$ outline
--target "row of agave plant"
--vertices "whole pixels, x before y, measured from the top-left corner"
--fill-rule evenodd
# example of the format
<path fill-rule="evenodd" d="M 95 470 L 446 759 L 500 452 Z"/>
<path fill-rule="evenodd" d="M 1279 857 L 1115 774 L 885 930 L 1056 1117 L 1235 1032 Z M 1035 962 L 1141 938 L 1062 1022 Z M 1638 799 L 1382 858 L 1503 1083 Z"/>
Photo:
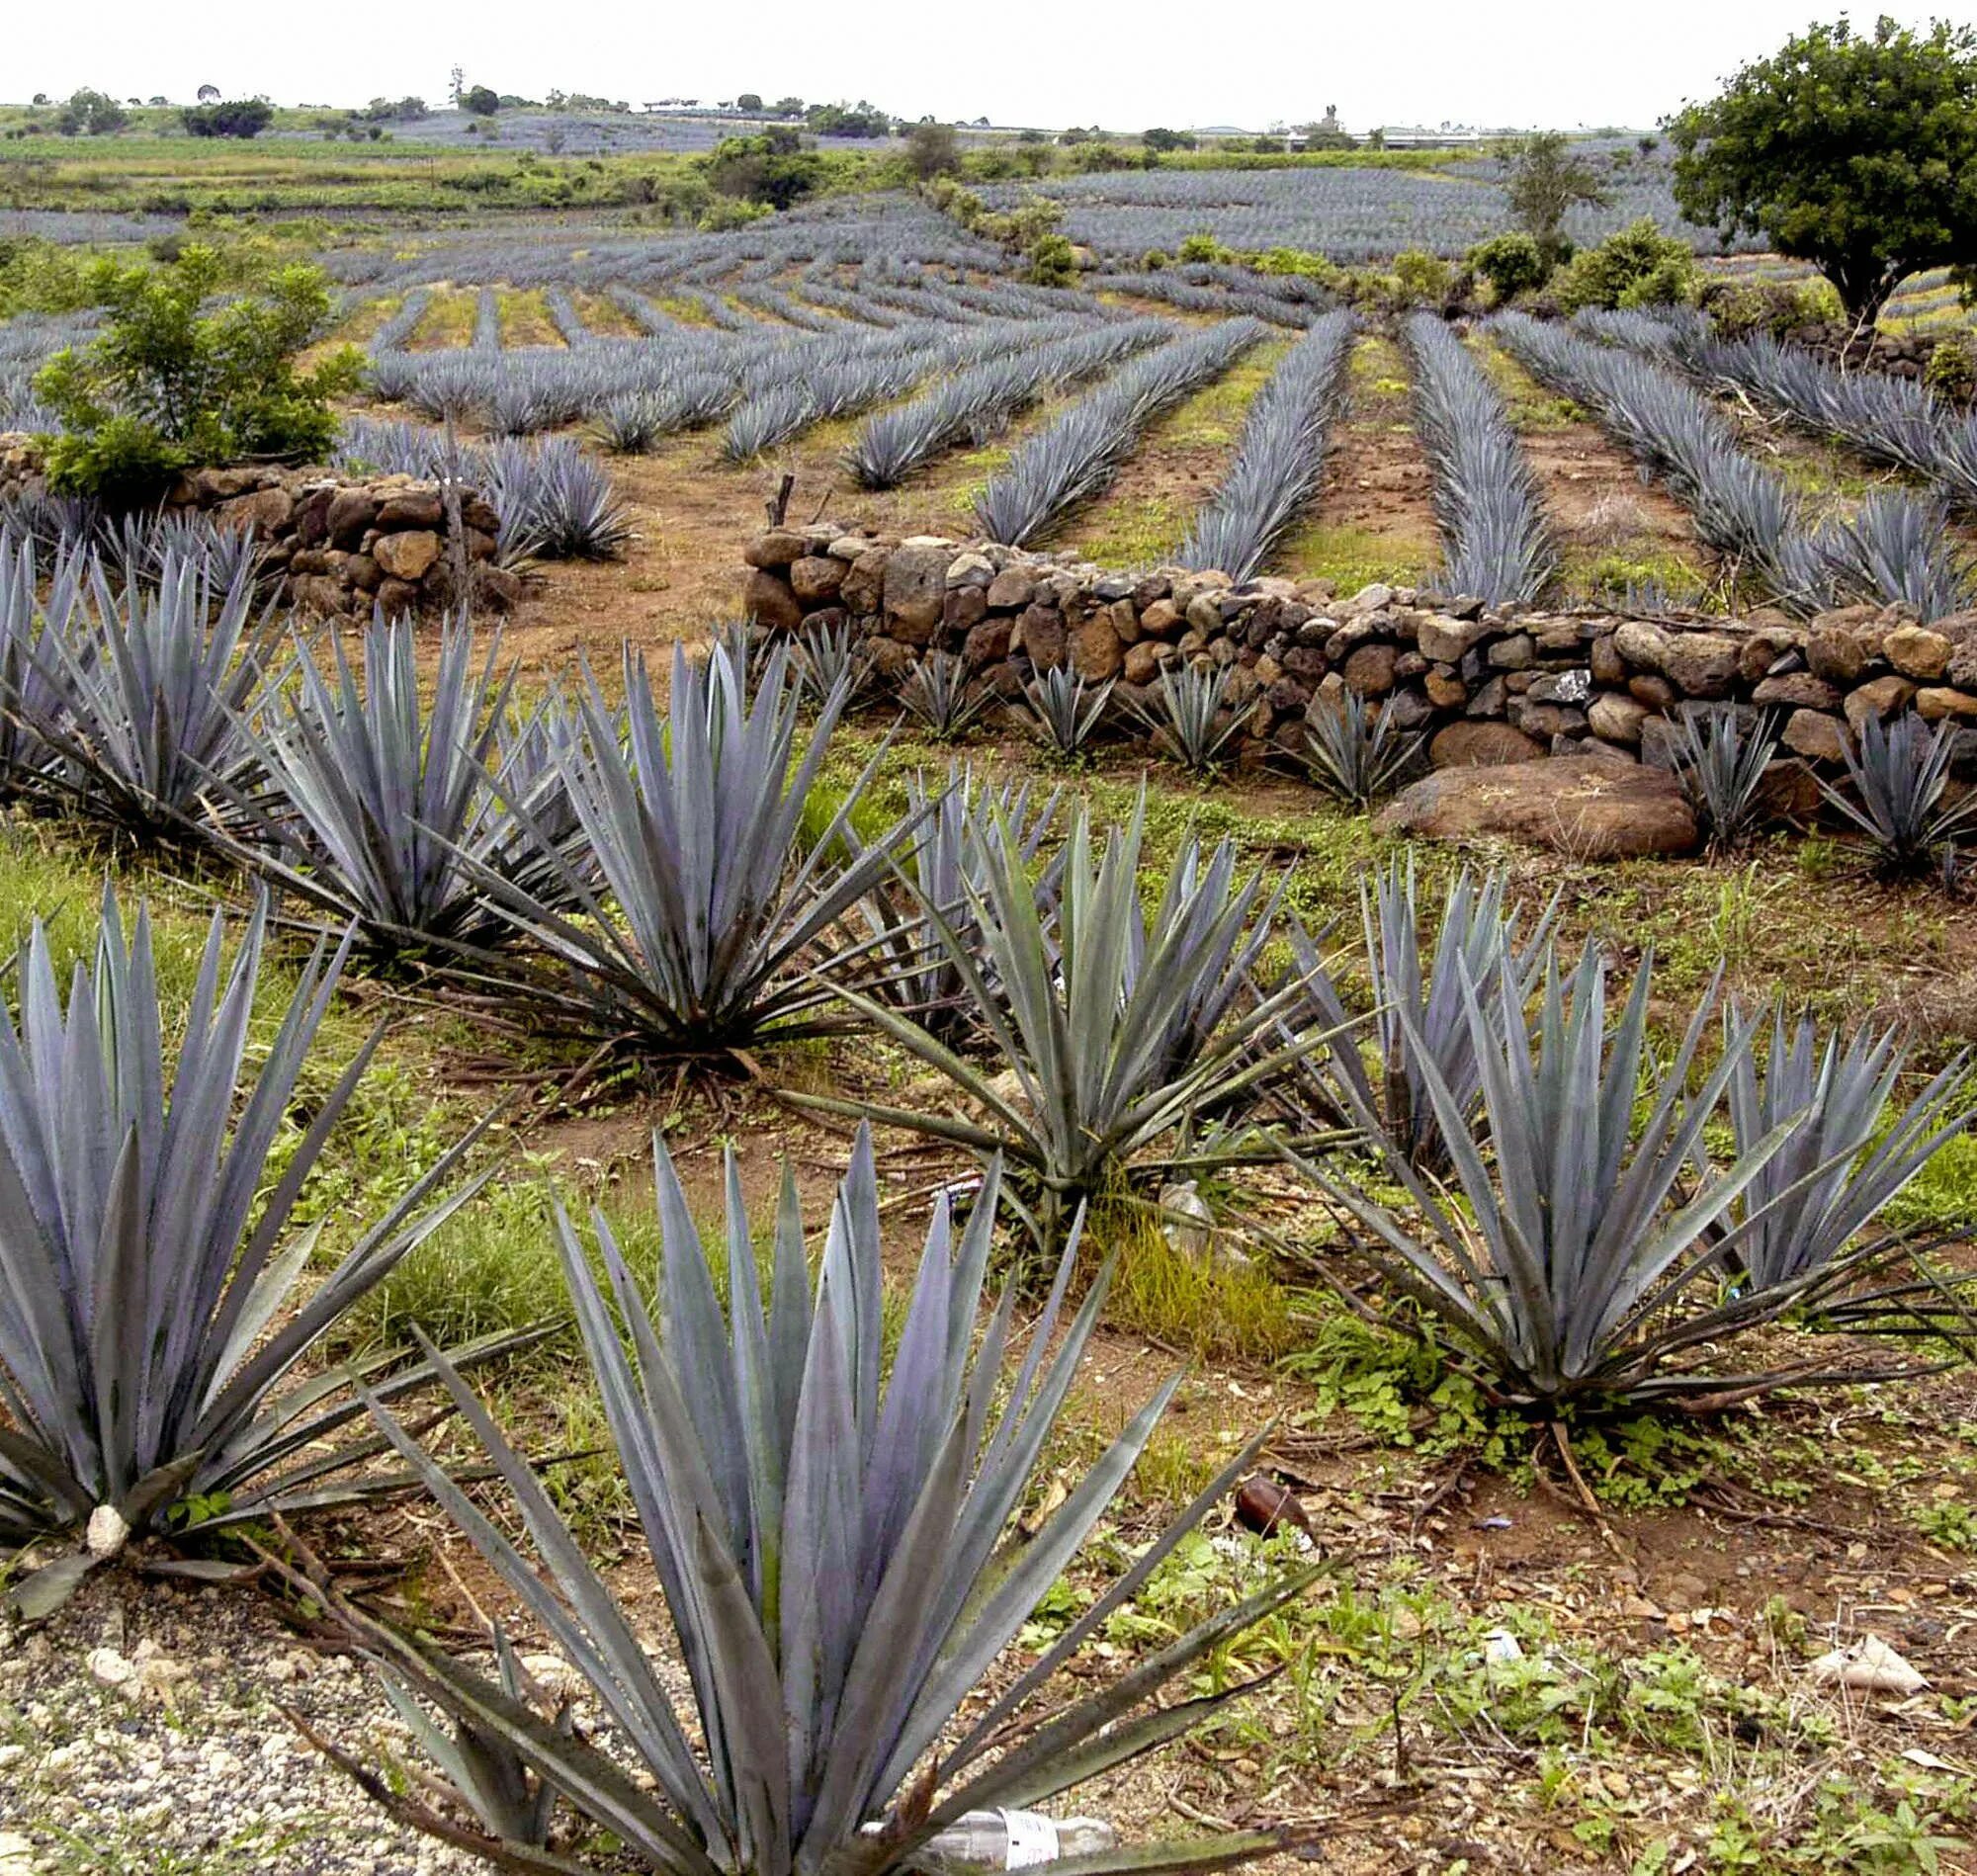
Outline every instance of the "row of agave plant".
<path fill-rule="evenodd" d="M 1520 916 L 1503 880 L 1459 880 L 1431 936 L 1405 867 L 1367 884 L 1359 942 L 1329 956 L 1232 845 L 1184 840 L 1152 901 L 1144 815 L 1101 831 L 1083 810 L 951 778 L 872 832 L 883 749 L 823 812 L 822 773 L 845 700 L 833 687 L 804 742 L 787 652 L 750 677 L 726 645 L 673 661 L 665 706 L 629 652 L 622 711 L 585 678 L 573 707 L 517 712 L 513 676 L 452 630 L 425 700 L 404 627 L 375 627 L 356 659 L 248 625 L 232 595 L 67 581 L 5 639 L 16 787 L 135 829 L 206 839 L 350 925 L 310 957 L 265 1060 L 248 1067 L 247 1027 L 273 913 L 258 905 L 230 966 L 216 919 L 173 1067 L 147 926 L 106 903 L 98 955 L 62 998 L 45 933 L 30 936 L 0 1047 L 0 1541 L 35 1565 L 14 1595 L 38 1613 L 142 1534 L 191 1542 L 367 1492 L 429 1490 L 581 1675 L 614 1734 L 607 1751 L 540 1696 L 501 1634 L 490 1672 L 380 1624 L 319 1583 L 388 1681 L 430 1769 L 409 1781 L 333 1749 L 408 1820 L 516 1867 L 585 1871 L 596 1831 L 656 1871 L 888 1869 L 915 1864 L 971 1811 L 1040 1803 L 1209 1719 L 1238 1688 L 1160 1707 L 1160 1692 L 1306 1580 L 1276 1581 L 1069 1705 L 1058 1676 L 1254 1457 L 1247 1450 L 1036 1661 L 992 1696 L 980 1683 L 1115 1495 L 1173 1390 L 1162 1387 L 1028 1541 L 1008 1540 L 1105 1297 L 1105 1267 L 1074 1307 L 1081 1216 L 1114 1220 L 1178 1170 L 1292 1157 L 1335 1220 L 1326 1257 L 1426 1307 L 1498 1397 L 1538 1413 L 1816 1376 L 1702 1373 L 1697 1347 L 1817 1307 L 1860 1321 L 1914 1299 L 1871 1284 L 1902 1246 L 1876 1221 L 1973 1109 L 1961 1057 L 1916 1090 L 1901 1038 L 1700 1001 L 1669 1058 L 1650 1065 L 1651 963 L 1612 1012 L 1602 952 L 1562 959 L 1551 908 Z M 777 1207 L 767 1293 L 732 1171 L 721 1291 L 664 1150 L 656 1155 L 662 1254 L 656 1313 L 605 1221 L 553 1220 L 571 1302 L 693 1694 L 690 1724 L 622 1606 L 465 1376 L 532 1331 L 324 1370 L 315 1351 L 343 1315 L 489 1177 L 471 1134 L 308 1286 L 318 1228 L 297 1228 L 298 1200 L 369 1060 L 359 1052 L 277 1173 L 273 1141 L 341 973 L 411 950 L 563 1029 L 646 1062 L 751 1049 L 858 1023 L 952 1087 L 944 1113 L 813 1094 L 817 1107 L 941 1138 L 982 1162 L 963 1222 L 938 1203 L 890 1371 L 885 1361 L 877 1170 L 862 1133 L 813 1274 L 794 1190 Z M 530 1546 L 449 1477 L 401 1402 L 433 1384 L 465 1423 Z M 984 1322 L 981 1301 L 1005 1216 L 1047 1247 L 1046 1300 L 1019 1356 L 1012 1282 Z M 1079 1871 L 1220 1866 L 1281 1842 L 1265 1833 L 1080 1860 Z M 197 1554 L 164 1566 L 211 1578 L 228 1566 Z"/>

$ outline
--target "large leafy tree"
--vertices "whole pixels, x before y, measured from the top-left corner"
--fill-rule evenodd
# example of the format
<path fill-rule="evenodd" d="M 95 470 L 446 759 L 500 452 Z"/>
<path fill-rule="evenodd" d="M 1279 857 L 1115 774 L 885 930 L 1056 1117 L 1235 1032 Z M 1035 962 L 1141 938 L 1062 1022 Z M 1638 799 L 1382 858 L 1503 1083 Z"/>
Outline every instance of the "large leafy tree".
<path fill-rule="evenodd" d="M 1762 233 L 1779 253 L 1811 262 L 1830 280 L 1857 323 L 1870 326 L 1895 288 L 1913 271 L 1977 262 L 1977 34 L 1939 21 L 1922 36 L 1883 16 L 1869 36 L 1858 35 L 1846 23 L 1812 26 L 1771 57 L 1743 67 L 1713 101 L 1687 105 L 1667 124 L 1676 148 L 1675 191 L 1683 214 L 1724 234 Z"/>
<path fill-rule="evenodd" d="M 1537 243 L 1546 261 L 1554 265 L 1566 255 L 1563 225 L 1567 213 L 1576 205 L 1605 206 L 1609 196 L 1591 162 L 1572 152 L 1568 139 L 1560 132 L 1540 132 L 1520 140 L 1510 152 L 1505 188 L 1509 206 L 1523 230 Z"/>

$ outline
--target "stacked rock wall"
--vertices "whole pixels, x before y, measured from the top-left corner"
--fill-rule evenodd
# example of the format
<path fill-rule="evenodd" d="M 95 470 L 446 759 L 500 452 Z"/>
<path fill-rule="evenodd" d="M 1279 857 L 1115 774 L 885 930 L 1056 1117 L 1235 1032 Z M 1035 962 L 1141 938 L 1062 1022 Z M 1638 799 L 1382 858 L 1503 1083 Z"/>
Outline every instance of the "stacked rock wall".
<path fill-rule="evenodd" d="M 1740 618 L 1650 622 L 1593 610 L 1504 612 L 1380 585 L 1341 597 L 1329 581 L 1262 578 L 1237 584 L 1221 573 L 1162 568 L 1140 576 L 1105 571 L 1069 554 L 1043 555 L 926 536 L 895 541 L 824 525 L 764 532 L 746 548 L 748 612 L 771 631 L 798 632 L 848 624 L 868 640 L 882 677 L 898 680 L 931 650 L 958 655 L 977 682 L 1011 697 L 1039 670 L 1065 665 L 1090 680 L 1155 687 L 1161 666 L 1177 660 L 1233 666 L 1228 702 L 1246 716 L 1244 754 L 1255 762 L 1276 749 L 1301 755 L 1305 721 L 1346 690 L 1378 702 L 1402 729 L 1425 731 L 1436 766 L 1580 754 L 1665 761 L 1675 716 L 1693 706 L 1733 703 L 1775 712 L 1788 750 L 1812 763 L 1836 763 L 1862 721 L 1914 709 L 1926 719 L 1977 725 L 1977 613 L 1923 627 L 1897 609 L 1854 608 L 1800 622 L 1768 609 Z"/>
<path fill-rule="evenodd" d="M 313 615 L 368 617 L 376 604 L 390 614 L 441 610 L 453 604 L 457 575 L 446 503 L 437 483 L 400 474 L 348 479 L 323 470 L 253 466 L 196 470 L 180 477 L 165 501 L 169 512 L 209 514 L 220 527 L 252 528 L 269 573 L 288 575 L 290 602 Z M 473 601 L 480 607 L 505 611 L 522 590 L 516 574 L 494 565 L 498 515 L 480 495 L 463 489 L 460 511 Z M 44 492 L 39 458 L 28 437 L 0 435 L 0 503 Z"/>

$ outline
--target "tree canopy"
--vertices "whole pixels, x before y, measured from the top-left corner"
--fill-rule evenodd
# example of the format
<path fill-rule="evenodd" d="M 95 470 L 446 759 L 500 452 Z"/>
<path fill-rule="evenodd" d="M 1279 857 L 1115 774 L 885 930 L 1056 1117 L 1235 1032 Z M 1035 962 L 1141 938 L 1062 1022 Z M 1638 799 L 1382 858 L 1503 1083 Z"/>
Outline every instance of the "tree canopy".
<path fill-rule="evenodd" d="M 1510 153 L 1506 190 L 1509 207 L 1521 226 L 1537 244 L 1548 264 L 1556 264 L 1566 253 L 1562 222 L 1569 210 L 1579 204 L 1603 206 L 1609 197 L 1592 165 L 1586 158 L 1571 153 L 1567 138 L 1561 132 L 1538 132 L 1519 141 Z"/>
<path fill-rule="evenodd" d="M 1868 37 L 1857 34 L 1846 23 L 1812 26 L 1772 56 L 1745 66 L 1711 102 L 1687 105 L 1667 124 L 1676 150 L 1674 191 L 1684 215 L 1729 237 L 1739 232 L 1762 233 L 1778 253 L 1811 262 L 1831 281 L 1854 320 L 1870 325 L 1900 281 L 1917 270 L 1977 262 L 1977 35 L 1938 21 L 1922 36 L 1883 16 Z"/>

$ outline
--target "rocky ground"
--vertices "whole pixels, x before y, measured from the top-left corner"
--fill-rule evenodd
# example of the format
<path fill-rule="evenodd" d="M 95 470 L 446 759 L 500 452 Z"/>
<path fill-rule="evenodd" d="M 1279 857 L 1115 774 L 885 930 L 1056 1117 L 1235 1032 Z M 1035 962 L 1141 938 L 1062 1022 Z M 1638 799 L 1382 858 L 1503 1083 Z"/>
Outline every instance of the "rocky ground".
<path fill-rule="evenodd" d="M 157 1876 L 433 1876 L 485 1868 L 476 1860 L 395 1828 L 360 1790 L 309 1747 L 282 1710 L 291 1707 L 331 1741 L 363 1747 L 404 1737 L 371 1672 L 359 1663 L 303 1646 L 264 1598 L 232 1589 L 192 1589 L 116 1578 L 89 1584 L 52 1624 L 28 1635 L 0 1639 L 0 1876 L 81 1876 L 81 1872 Z"/>

